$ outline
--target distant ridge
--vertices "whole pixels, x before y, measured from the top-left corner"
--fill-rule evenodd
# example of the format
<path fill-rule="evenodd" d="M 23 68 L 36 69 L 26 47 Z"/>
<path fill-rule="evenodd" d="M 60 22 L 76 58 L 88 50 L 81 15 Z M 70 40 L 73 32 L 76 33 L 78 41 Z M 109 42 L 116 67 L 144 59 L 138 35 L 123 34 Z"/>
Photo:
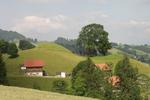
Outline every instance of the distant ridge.
<path fill-rule="evenodd" d="M 0 29 L 0 40 L 10 41 L 21 40 L 26 39 L 26 37 L 17 32 L 13 31 L 8 31 Z"/>

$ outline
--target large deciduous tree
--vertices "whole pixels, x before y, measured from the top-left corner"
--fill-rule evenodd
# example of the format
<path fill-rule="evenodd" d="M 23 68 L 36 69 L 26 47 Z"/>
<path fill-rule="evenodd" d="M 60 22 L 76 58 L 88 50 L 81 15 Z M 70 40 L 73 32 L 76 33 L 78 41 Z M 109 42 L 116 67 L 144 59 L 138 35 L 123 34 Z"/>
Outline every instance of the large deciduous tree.
<path fill-rule="evenodd" d="M 78 45 L 83 48 L 84 48 L 84 51 L 85 55 L 92 56 L 94 56 L 100 54 L 106 55 L 107 51 L 107 50 L 111 48 L 111 44 L 109 43 L 108 36 L 108 32 L 105 31 L 102 25 L 98 24 L 91 24 L 89 25 L 88 25 L 82 28 L 81 32 L 80 33 L 78 39 Z"/>
<path fill-rule="evenodd" d="M 118 88 L 119 91 L 116 96 L 116 100 L 141 100 L 140 91 L 140 89 L 138 85 L 137 80 L 138 71 L 134 68 L 132 66 L 130 62 L 128 57 L 126 56 L 122 59 L 124 60 L 119 61 L 116 66 L 114 72 L 115 70 L 115 75 L 119 76 L 121 81 L 120 84 Z"/>

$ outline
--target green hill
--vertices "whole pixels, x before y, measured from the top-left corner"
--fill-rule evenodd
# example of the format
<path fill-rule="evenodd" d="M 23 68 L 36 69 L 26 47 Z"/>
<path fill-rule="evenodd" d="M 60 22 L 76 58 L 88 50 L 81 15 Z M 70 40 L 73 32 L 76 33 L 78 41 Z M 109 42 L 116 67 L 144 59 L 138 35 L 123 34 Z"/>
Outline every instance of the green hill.
<path fill-rule="evenodd" d="M 20 51 L 19 54 L 20 55 L 19 57 L 14 59 L 10 59 L 5 55 L 6 66 L 7 68 L 8 76 L 18 76 L 21 74 L 19 64 L 22 64 L 24 60 L 31 59 L 42 59 L 44 62 L 45 60 L 46 65 L 44 68 L 49 75 L 54 75 L 57 73 L 55 72 L 63 71 L 67 72 L 71 72 L 74 66 L 76 65 L 81 61 L 85 59 L 85 57 L 83 57 L 76 55 L 72 53 L 67 49 L 57 44 L 53 43 L 46 42 L 42 42 L 37 44 L 38 45 L 36 48 L 28 50 Z M 113 54 L 111 54 L 107 56 L 102 56 L 92 57 L 92 59 L 95 63 L 99 63 L 112 62 L 115 67 L 115 65 L 122 57 L 122 55 L 118 50 L 114 49 L 113 49 L 109 51 Z M 150 76 L 150 66 L 148 65 L 135 60 L 131 59 L 131 63 L 140 70 L 139 71 L 139 72 L 147 75 Z"/>
<path fill-rule="evenodd" d="M 22 35 L 16 32 L 12 31 L 7 31 L 0 29 L 0 41 L 2 39 L 8 41 L 20 40 L 25 39 L 25 36 Z"/>
<path fill-rule="evenodd" d="M 77 96 L 73 96 L 62 94 L 50 92 L 41 91 L 32 89 L 20 88 L 16 87 L 0 86 L 0 91 L 1 91 L 0 95 L 0 99 L 3 100 L 96 100 L 96 99 L 81 97 Z"/>
<path fill-rule="evenodd" d="M 18 58 L 14 59 L 10 59 L 6 56 L 5 58 L 6 64 L 8 75 L 9 76 L 20 75 L 20 69 L 19 64 L 21 64 L 25 61 L 23 60 L 32 59 L 42 59 L 46 64 L 46 66 L 44 68 L 49 75 L 54 75 L 57 73 L 55 72 L 63 71 L 67 72 L 71 72 L 72 68 L 80 61 L 84 59 L 84 58 L 71 53 L 70 51 L 66 49 L 61 46 L 54 43 L 39 43 L 37 47 L 33 49 L 21 51 L 19 53 L 20 56 Z"/>

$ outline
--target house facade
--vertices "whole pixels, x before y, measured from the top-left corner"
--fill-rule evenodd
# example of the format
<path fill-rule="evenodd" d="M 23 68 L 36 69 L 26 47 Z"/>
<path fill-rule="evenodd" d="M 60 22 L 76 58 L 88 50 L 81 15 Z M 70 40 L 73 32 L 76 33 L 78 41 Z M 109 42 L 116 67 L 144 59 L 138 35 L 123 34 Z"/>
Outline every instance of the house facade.
<path fill-rule="evenodd" d="M 25 62 L 24 60 L 23 67 L 22 65 L 21 70 L 23 70 L 26 76 L 43 76 L 43 68 L 45 64 L 44 63 L 42 60 L 26 60 Z"/>

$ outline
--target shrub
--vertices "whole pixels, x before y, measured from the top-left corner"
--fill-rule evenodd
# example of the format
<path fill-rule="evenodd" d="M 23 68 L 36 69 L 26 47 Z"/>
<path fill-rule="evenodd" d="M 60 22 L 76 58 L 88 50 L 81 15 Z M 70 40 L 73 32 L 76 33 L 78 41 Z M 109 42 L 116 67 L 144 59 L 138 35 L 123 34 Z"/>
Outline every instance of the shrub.
<path fill-rule="evenodd" d="M 40 90 L 41 89 L 38 83 L 34 83 L 33 85 L 33 89 L 37 89 Z"/>
<path fill-rule="evenodd" d="M 66 93 L 68 85 L 66 81 L 64 80 L 58 79 L 60 80 L 55 80 L 53 83 L 53 85 L 52 90 L 56 92 L 65 93 Z"/>

